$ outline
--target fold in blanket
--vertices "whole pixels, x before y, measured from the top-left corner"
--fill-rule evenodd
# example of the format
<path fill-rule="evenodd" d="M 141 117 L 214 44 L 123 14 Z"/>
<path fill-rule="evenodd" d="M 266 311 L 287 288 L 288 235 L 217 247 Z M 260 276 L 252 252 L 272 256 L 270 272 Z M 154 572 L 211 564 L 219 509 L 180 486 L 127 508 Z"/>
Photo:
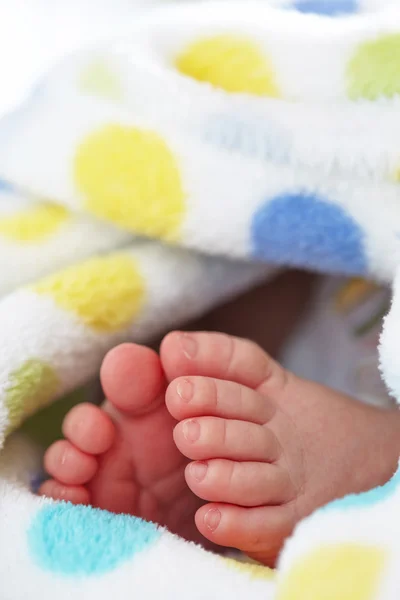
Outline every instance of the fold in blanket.
<path fill-rule="evenodd" d="M 180 324 L 275 273 L 277 268 L 295 266 L 325 273 L 363 276 L 394 284 L 394 302 L 386 322 L 381 351 L 383 375 L 395 398 L 400 398 L 400 367 L 397 349 L 400 314 L 397 270 L 400 223 L 400 19 L 397 3 L 347 0 L 298 0 L 294 2 L 206 2 L 162 8 L 139 19 L 130 36 L 72 56 L 56 67 L 17 111 L 0 122 L 0 256 L 2 267 L 0 313 L 0 441 L 17 428 L 28 416 L 94 377 L 107 350 L 125 340 L 146 341 L 163 331 Z M 275 577 L 266 569 L 240 565 L 212 555 L 151 524 L 132 518 L 41 500 L 29 493 L 29 482 L 38 469 L 36 450 L 25 437 L 11 436 L 0 456 L 0 575 L 2 600 L 19 600 L 26 597 L 94 599 L 137 596 L 147 598 L 257 598 L 282 600 L 321 600 L 326 597 L 356 600 L 399 599 L 400 579 L 395 560 L 399 553 L 398 476 L 384 488 L 334 503 L 301 523 L 284 551 Z"/>

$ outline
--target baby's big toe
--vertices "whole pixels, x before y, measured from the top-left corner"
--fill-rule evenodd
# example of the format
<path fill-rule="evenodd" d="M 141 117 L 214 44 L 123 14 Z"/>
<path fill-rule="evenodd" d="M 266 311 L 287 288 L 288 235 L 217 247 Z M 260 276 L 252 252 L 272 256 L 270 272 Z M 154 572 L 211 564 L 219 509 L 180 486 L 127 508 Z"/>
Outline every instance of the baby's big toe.
<path fill-rule="evenodd" d="M 151 411 L 163 404 L 165 388 L 165 380 L 159 356 L 149 348 L 134 344 L 122 344 L 109 352 L 105 358 L 100 372 L 104 392 L 109 402 L 118 410 L 131 416 L 138 416 Z"/>
<path fill-rule="evenodd" d="M 160 351 L 162 364 L 168 380 L 172 381 L 178 377 L 190 375 L 212 377 L 227 381 L 233 381 L 253 389 L 257 389 L 267 383 L 271 391 L 278 392 L 284 388 L 286 381 L 286 374 L 283 368 L 270 357 L 261 347 L 250 341 L 219 333 L 194 332 L 188 333 L 173 332 L 166 336 L 162 343 Z"/>

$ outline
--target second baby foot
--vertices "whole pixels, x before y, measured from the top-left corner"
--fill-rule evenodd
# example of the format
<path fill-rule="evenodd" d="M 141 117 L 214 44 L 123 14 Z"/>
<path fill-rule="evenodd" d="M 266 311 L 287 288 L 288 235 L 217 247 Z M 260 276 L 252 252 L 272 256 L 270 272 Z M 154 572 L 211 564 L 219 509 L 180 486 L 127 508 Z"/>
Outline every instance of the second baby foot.
<path fill-rule="evenodd" d="M 353 493 L 361 492 L 386 483 L 395 472 L 400 452 L 400 413 L 396 410 L 384 410 L 366 405 L 323 386 L 301 379 L 286 371 L 253 342 L 220 334 L 200 333 L 186 334 L 172 333 L 164 341 L 161 348 L 162 364 L 168 380 L 172 381 L 166 392 L 166 403 L 171 415 L 179 422 L 173 432 L 178 449 L 190 460 L 185 472 L 187 484 L 197 496 L 207 502 L 196 513 L 196 524 L 202 535 L 218 545 L 237 548 L 264 564 L 273 565 L 285 539 L 290 535 L 297 522 L 331 500 Z"/>
<path fill-rule="evenodd" d="M 101 408 L 88 404 L 79 405 L 71 410 L 63 424 L 64 440 L 57 442 L 50 447 L 45 456 L 45 469 L 53 477 L 42 485 L 39 493 L 58 500 L 63 500 L 78 504 L 88 504 L 117 513 L 131 514 L 166 526 L 172 531 L 190 540 L 206 542 L 195 526 L 194 514 L 203 502 L 192 493 L 185 482 L 184 473 L 187 460 L 178 450 L 174 443 L 172 433 L 175 422 L 167 410 L 165 404 L 166 383 L 158 355 L 150 349 L 132 344 L 124 344 L 111 351 L 105 359 L 101 372 L 103 388 L 108 399 Z"/>

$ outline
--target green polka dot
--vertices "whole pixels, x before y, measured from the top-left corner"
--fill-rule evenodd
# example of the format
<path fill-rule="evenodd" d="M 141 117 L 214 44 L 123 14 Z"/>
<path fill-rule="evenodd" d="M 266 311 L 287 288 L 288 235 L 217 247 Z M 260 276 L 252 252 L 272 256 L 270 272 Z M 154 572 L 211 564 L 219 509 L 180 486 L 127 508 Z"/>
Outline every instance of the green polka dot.
<path fill-rule="evenodd" d="M 362 99 L 375 100 L 381 97 L 392 98 L 400 93 L 400 34 L 387 35 L 365 42 L 358 47 L 348 64 L 347 71 L 348 95 L 352 100 Z"/>
<path fill-rule="evenodd" d="M 21 428 L 22 432 L 39 445 L 46 448 L 56 441 L 62 438 L 62 424 L 65 417 L 72 408 L 81 403 L 91 401 L 91 396 L 87 388 L 82 388 L 77 390 L 37 412 L 26 421 Z"/>
<path fill-rule="evenodd" d="M 78 83 L 80 90 L 86 93 L 116 101 L 121 101 L 123 96 L 123 92 L 119 78 L 104 61 L 98 59 L 84 68 L 80 75 Z"/>
<path fill-rule="evenodd" d="M 8 409 L 8 413 L 9 425 L 7 433 L 9 433 L 20 425 L 24 419 L 31 415 L 38 409 L 43 407 L 55 397 L 59 388 L 59 380 L 57 375 L 52 367 L 46 363 L 38 359 L 30 359 L 21 365 L 20 367 L 10 374 L 10 379 L 5 398 L 5 404 Z"/>

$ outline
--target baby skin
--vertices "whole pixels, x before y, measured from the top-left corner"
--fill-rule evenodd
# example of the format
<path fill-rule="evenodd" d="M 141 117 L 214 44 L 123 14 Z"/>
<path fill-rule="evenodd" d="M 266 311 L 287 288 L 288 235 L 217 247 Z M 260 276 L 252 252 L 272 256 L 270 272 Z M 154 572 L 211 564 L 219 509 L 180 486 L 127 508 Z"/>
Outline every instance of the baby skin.
<path fill-rule="evenodd" d="M 237 548 L 262 563 L 272 567 L 285 540 L 299 520 L 326 503 L 349 493 L 362 492 L 387 482 L 396 470 L 400 449 L 400 412 L 371 407 L 287 372 L 255 343 L 225 334 L 196 332 L 187 333 L 173 332 L 163 340 L 159 355 L 147 348 L 131 344 L 120 345 L 109 353 L 102 366 L 101 377 L 107 401 L 101 409 L 90 405 L 81 405 L 71 410 L 64 423 L 65 440 L 57 442 L 46 453 L 45 466 L 52 479 L 43 484 L 41 493 L 52 498 L 92 505 L 118 513 L 127 513 L 160 523 L 187 539 L 206 544 Z"/>

